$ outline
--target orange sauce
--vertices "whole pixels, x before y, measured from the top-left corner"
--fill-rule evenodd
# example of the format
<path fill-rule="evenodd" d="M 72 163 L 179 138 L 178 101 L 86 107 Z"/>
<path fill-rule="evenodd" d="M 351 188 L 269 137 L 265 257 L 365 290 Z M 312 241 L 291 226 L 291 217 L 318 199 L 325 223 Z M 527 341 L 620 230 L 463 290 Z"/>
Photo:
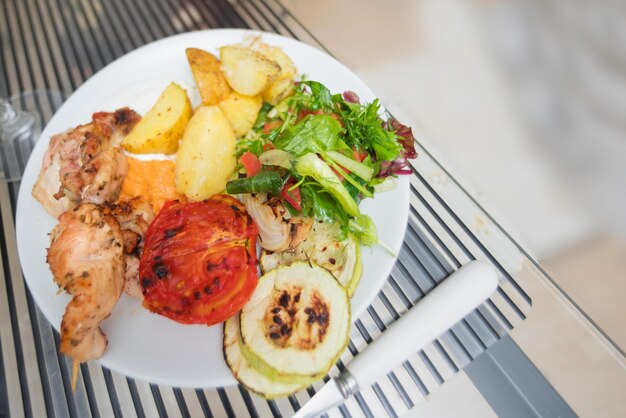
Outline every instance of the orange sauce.
<path fill-rule="evenodd" d="M 170 160 L 157 160 L 143 161 L 127 156 L 128 165 L 129 167 L 128 172 L 123 182 L 119 200 L 128 199 L 139 196 L 147 200 L 152 205 L 155 215 L 160 211 L 164 203 L 169 200 L 175 200 L 186 201 L 185 196 L 176 192 L 175 181 L 175 163 Z"/>

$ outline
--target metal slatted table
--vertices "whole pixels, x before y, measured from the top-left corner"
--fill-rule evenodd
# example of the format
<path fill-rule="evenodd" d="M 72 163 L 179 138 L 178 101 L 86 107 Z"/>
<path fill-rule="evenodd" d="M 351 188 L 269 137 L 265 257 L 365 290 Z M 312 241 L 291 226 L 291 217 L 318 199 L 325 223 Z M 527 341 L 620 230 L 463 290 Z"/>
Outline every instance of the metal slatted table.
<path fill-rule="evenodd" d="M 328 414 L 332 416 L 398 416 L 407 412 L 418 402 L 500 340 L 530 314 L 532 301 L 525 284 L 534 279 L 550 284 L 538 267 L 526 254 L 421 145 L 411 178 L 411 202 L 409 224 L 398 260 L 378 296 L 356 322 L 352 330 L 349 347 L 329 375 L 336 375 L 350 359 L 376 338 L 395 320 L 453 271 L 472 259 L 487 260 L 497 268 L 500 282 L 497 292 L 485 303 L 430 344 L 380 380 Z M 278 33 L 324 48 L 278 0 L 229 1 L 223 0 L 40 0 L 1 0 L 0 5 L 0 96 L 9 97 L 21 94 L 16 106 L 37 111 L 44 125 L 68 95 L 102 67 L 131 50 L 160 38 L 187 31 L 226 27 L 249 28 Z M 104 417 L 291 416 L 323 385 L 322 381 L 288 398 L 266 401 L 237 386 L 214 389 L 183 389 L 134 380 L 109 370 L 92 361 L 81 366 L 76 391 L 70 389 L 71 362 L 57 351 L 59 336 L 36 307 L 24 283 L 15 246 L 14 217 L 19 183 L 0 182 L 0 208 L 2 219 L 0 309 L 0 416 Z M 22 150 L 20 165 L 25 163 L 29 152 Z"/>

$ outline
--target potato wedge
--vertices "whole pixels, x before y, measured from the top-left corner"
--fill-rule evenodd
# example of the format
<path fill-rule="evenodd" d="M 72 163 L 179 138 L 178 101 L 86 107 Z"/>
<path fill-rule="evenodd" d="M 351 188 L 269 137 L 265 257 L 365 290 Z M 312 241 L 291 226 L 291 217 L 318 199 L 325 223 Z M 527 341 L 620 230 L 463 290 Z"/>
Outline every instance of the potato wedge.
<path fill-rule="evenodd" d="M 236 166 L 235 149 L 236 139 L 230 124 L 223 111 L 217 106 L 202 106 L 196 110 L 187 126 L 176 157 L 176 188 L 179 193 L 184 193 L 191 201 L 198 201 L 206 199 L 213 195 L 223 191 Z"/>
<path fill-rule="evenodd" d="M 236 91 L 242 94 L 250 96 L 254 96 L 262 92 L 280 73 L 281 69 L 278 63 L 267 58 L 263 55 L 253 50 L 234 46 L 225 46 L 220 49 L 220 56 L 222 64 L 222 70 L 230 86 Z"/>
<path fill-rule="evenodd" d="M 290 96 L 293 92 L 295 83 L 293 78 L 287 78 L 278 80 L 272 83 L 262 92 L 262 99 L 272 105 L 276 105 L 284 99 Z"/>
<path fill-rule="evenodd" d="M 260 53 L 269 59 L 278 63 L 281 68 L 279 75 L 266 87 L 262 93 L 263 100 L 273 105 L 277 104 L 284 99 L 292 94 L 294 85 L 294 81 L 297 74 L 297 69 L 294 63 L 284 51 L 279 47 L 269 45 L 263 42 L 257 37 L 249 44 L 249 48 Z"/>
<path fill-rule="evenodd" d="M 133 153 L 159 153 L 172 154 L 178 150 L 178 142 L 184 132 L 187 124 L 191 117 L 192 109 L 189 99 L 185 90 L 175 83 L 170 83 L 162 93 L 154 105 L 122 141 L 122 147 L 126 150 Z"/>
<path fill-rule="evenodd" d="M 230 93 L 231 88 L 221 70 L 221 64 L 218 58 L 206 51 L 195 48 L 187 48 L 186 51 L 187 58 L 204 105 L 214 105 L 225 98 Z"/>
<path fill-rule="evenodd" d="M 260 53 L 270 60 L 276 62 L 281 68 L 280 74 L 277 76 L 277 80 L 296 77 L 297 69 L 294 63 L 284 51 L 280 47 L 272 46 L 264 43 L 259 40 L 256 40 L 250 44 L 250 49 Z"/>
<path fill-rule="evenodd" d="M 218 105 L 222 110 L 229 121 L 236 137 L 240 137 L 246 134 L 252 127 L 256 120 L 262 105 L 262 99 L 260 95 L 254 96 L 249 96 L 243 95 L 233 90 L 225 99 L 221 101 Z"/>

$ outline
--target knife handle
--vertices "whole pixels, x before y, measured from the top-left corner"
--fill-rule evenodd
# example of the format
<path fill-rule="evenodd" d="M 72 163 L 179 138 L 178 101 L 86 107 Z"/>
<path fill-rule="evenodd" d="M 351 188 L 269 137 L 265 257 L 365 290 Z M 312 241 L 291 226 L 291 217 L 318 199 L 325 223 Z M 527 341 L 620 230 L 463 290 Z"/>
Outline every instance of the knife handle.
<path fill-rule="evenodd" d="M 381 376 L 422 348 L 463 318 L 480 304 L 496 289 L 498 281 L 495 270 L 491 265 L 481 261 L 472 261 L 459 269 L 437 286 L 399 319 L 392 324 L 381 336 L 370 344 L 348 364 L 346 375 L 351 375 L 360 389 L 368 387 Z"/>

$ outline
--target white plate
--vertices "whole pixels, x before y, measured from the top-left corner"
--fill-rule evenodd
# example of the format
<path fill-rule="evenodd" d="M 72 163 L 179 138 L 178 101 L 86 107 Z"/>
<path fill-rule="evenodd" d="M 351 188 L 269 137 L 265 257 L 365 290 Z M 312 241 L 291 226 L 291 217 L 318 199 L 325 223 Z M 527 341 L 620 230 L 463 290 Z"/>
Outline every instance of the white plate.
<path fill-rule="evenodd" d="M 49 239 L 48 234 L 57 223 L 31 195 L 51 135 L 88 122 L 95 111 L 112 111 L 119 107 L 130 106 L 142 114 L 147 111 L 167 83 L 174 81 L 188 88 L 192 102 L 198 103 L 198 95 L 185 54 L 185 47 L 202 48 L 217 54 L 220 46 L 237 43 L 253 32 L 241 30 L 211 30 L 183 34 L 158 41 L 140 48 L 116 60 L 84 83 L 61 107 L 44 130 L 32 154 L 25 171 L 18 200 L 16 225 L 19 255 L 26 280 L 36 303 L 57 331 L 70 296 L 65 294 L 59 295 L 45 260 Z M 101 326 L 110 341 L 106 352 L 99 360 L 102 365 L 131 377 L 155 383 L 183 387 L 216 387 L 234 384 L 235 380 L 222 357 L 222 326 L 183 325 L 143 309 L 138 301 L 123 295 L 112 314 Z M 263 40 L 270 44 L 280 46 L 292 59 L 301 73 L 328 86 L 332 92 L 355 91 L 365 101 L 372 101 L 376 97 L 361 80 L 343 65 L 323 52 L 297 41 L 272 34 L 263 34 Z M 380 239 L 393 249 L 399 252 L 407 222 L 409 202 L 409 178 L 401 177 L 396 189 L 363 202 L 361 209 L 372 216 L 378 228 Z M 352 300 L 353 318 L 357 317 L 375 297 L 388 276 L 395 260 L 380 247 L 363 248 L 363 277 Z"/>

